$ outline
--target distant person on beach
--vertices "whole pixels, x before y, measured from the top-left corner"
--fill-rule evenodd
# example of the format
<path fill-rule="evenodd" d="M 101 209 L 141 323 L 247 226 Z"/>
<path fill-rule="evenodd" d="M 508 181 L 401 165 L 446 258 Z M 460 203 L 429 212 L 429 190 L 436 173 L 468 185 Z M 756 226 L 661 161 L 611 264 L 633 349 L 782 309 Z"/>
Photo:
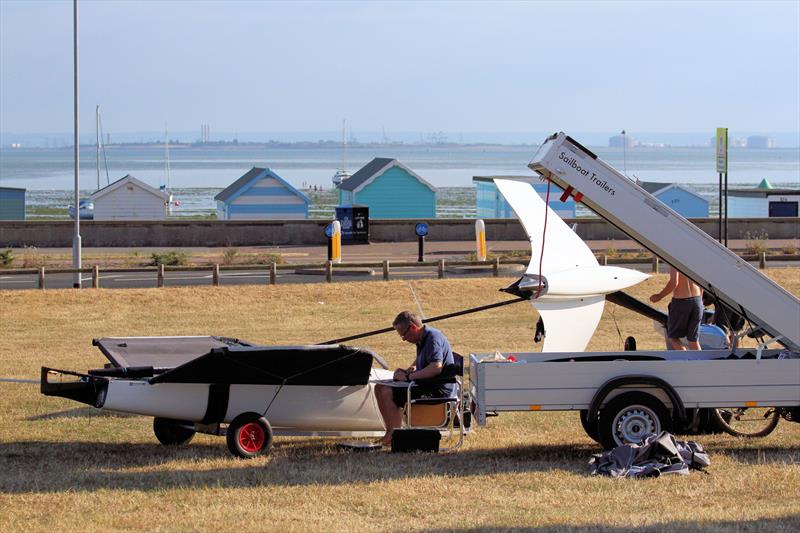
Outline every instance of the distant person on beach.
<path fill-rule="evenodd" d="M 686 337 L 689 349 L 694 350 L 701 350 L 698 338 L 700 325 L 704 309 L 702 299 L 703 291 L 701 287 L 672 267 L 669 280 L 661 291 L 650 296 L 650 301 L 654 303 L 659 301 L 667 295 L 672 293 L 672 299 L 668 307 L 667 334 L 667 343 L 669 348 L 673 350 L 687 350 L 679 338 Z"/>
<path fill-rule="evenodd" d="M 434 378 L 440 375 L 445 366 L 454 364 L 454 357 L 449 341 L 441 331 L 429 326 L 425 326 L 417 315 L 409 311 L 403 311 L 397 315 L 392 324 L 401 339 L 416 346 L 416 362 L 407 368 L 399 368 L 395 370 L 393 378 L 397 384 Z M 384 423 L 386 432 L 380 443 L 387 446 L 391 444 L 393 430 L 401 426 L 403 409 L 408 398 L 408 387 L 377 384 L 375 388 L 375 394 Z M 417 384 L 411 388 L 411 399 L 426 397 L 449 397 L 452 393 L 454 384 L 449 383 L 427 385 Z"/>

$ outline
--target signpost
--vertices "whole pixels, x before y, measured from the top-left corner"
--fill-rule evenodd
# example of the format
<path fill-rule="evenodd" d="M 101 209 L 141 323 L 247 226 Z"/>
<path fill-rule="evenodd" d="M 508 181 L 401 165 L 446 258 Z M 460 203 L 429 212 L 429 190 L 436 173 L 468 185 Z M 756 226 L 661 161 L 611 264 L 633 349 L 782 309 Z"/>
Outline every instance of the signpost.
<path fill-rule="evenodd" d="M 727 246 L 728 242 L 727 205 L 727 175 L 728 153 L 728 132 L 727 128 L 717 128 L 716 133 L 716 167 L 719 177 L 719 216 L 718 228 L 719 242 Z M 724 190 L 723 187 L 723 173 L 724 175 Z M 723 212 L 724 214 L 724 227 L 723 224 Z M 724 201 L 723 198 L 723 189 L 724 191 Z"/>
<path fill-rule="evenodd" d="M 416 224 L 415 228 L 415 232 L 418 237 L 418 262 L 424 262 L 424 243 L 425 237 L 428 233 L 428 224 L 420 222 Z"/>

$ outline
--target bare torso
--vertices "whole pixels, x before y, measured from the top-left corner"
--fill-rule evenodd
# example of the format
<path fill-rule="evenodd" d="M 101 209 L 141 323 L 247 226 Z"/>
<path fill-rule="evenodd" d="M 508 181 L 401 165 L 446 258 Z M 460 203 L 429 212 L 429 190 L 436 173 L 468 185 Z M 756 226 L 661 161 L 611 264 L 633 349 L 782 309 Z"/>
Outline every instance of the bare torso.
<path fill-rule="evenodd" d="M 691 281 L 690 279 L 675 270 L 674 272 L 677 276 L 677 284 L 673 292 L 673 298 L 677 298 L 681 299 L 694 297 L 698 296 L 702 296 L 703 292 L 700 286 Z"/>

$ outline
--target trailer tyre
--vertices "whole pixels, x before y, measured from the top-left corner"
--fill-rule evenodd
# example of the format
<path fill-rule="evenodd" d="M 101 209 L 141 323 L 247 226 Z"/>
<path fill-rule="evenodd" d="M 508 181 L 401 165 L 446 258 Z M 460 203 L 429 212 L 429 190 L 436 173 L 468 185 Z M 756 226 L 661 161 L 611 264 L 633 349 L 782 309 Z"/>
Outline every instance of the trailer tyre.
<path fill-rule="evenodd" d="M 658 399 L 652 395 L 640 392 L 628 392 L 615 397 L 601 410 L 598 425 L 600 442 L 605 449 L 611 449 L 622 444 L 639 443 L 649 434 L 672 430 L 672 422 L 666 406 Z"/>
<path fill-rule="evenodd" d="M 259 414 L 250 412 L 238 415 L 227 428 L 226 437 L 228 447 L 231 453 L 240 458 L 252 458 L 258 455 L 269 453 L 273 439 L 273 432 L 268 420 Z"/>
<path fill-rule="evenodd" d="M 590 422 L 588 419 L 588 410 L 580 410 L 580 421 L 583 428 L 586 434 L 594 441 L 599 443 L 598 421 L 596 419 Z"/>
<path fill-rule="evenodd" d="M 188 444 L 194 437 L 196 431 L 185 426 L 193 426 L 192 422 L 171 419 L 165 418 L 155 417 L 153 421 L 153 428 L 155 436 L 161 444 L 169 446 L 178 446 Z"/>

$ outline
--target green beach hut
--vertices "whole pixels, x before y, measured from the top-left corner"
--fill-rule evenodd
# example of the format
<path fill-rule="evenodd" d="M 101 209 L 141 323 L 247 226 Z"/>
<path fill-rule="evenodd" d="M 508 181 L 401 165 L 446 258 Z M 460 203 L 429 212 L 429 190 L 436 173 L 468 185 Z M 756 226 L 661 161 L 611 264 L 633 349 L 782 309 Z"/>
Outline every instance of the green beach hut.
<path fill-rule="evenodd" d="M 398 160 L 387 158 L 375 158 L 337 186 L 339 195 L 339 206 L 342 207 L 356 204 L 368 206 L 370 219 L 428 219 L 436 217 L 436 188 Z"/>

